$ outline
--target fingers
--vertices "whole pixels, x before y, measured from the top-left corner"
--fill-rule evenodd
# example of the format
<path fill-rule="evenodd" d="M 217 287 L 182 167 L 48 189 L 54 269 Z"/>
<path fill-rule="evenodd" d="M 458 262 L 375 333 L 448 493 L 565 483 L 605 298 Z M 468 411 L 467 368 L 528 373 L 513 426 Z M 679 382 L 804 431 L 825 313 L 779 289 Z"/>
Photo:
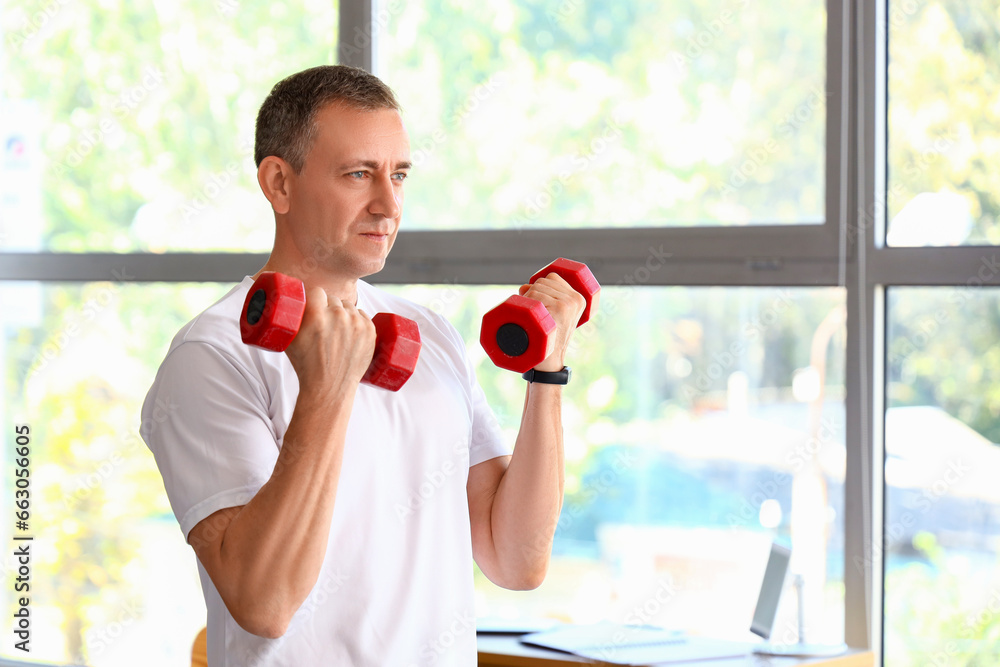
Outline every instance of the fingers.
<path fill-rule="evenodd" d="M 573 289 L 562 277 L 555 273 L 551 273 L 546 276 L 540 278 L 533 283 L 520 286 L 519 291 L 520 295 L 525 296 L 528 291 L 553 295 L 575 293 Z"/>
<path fill-rule="evenodd" d="M 313 286 L 307 290 L 307 310 L 312 309 L 313 313 L 313 317 L 321 317 L 325 314 L 338 311 L 343 311 L 350 316 L 360 315 L 366 319 L 370 320 L 366 313 L 357 308 L 353 302 L 343 300 L 336 296 L 332 295 L 322 288 Z"/>
<path fill-rule="evenodd" d="M 538 279 L 535 283 L 528 285 L 522 285 L 519 291 L 522 296 L 535 299 L 543 303 L 554 317 L 559 312 L 565 311 L 569 315 L 575 314 L 576 318 L 579 318 L 586 306 L 586 299 L 572 288 L 561 276 L 553 273 Z"/>
<path fill-rule="evenodd" d="M 307 307 L 311 306 L 315 308 L 326 308 L 328 304 L 329 295 L 322 287 L 314 286 L 307 289 L 306 293 L 307 303 Z"/>
<path fill-rule="evenodd" d="M 364 343 L 368 338 L 372 339 L 371 345 L 374 346 L 374 325 L 368 315 L 361 310 L 351 301 L 346 301 L 330 294 L 321 287 L 312 287 L 307 290 L 306 312 L 303 318 L 302 328 L 315 333 L 321 331 L 331 332 L 341 330 L 360 337 Z"/>
<path fill-rule="evenodd" d="M 536 368 L 543 371 L 556 371 L 564 366 L 564 359 L 570 339 L 586 306 L 586 299 L 574 290 L 567 281 L 558 274 L 551 273 L 538 279 L 530 285 L 523 285 L 518 289 L 521 295 L 541 302 L 555 321 L 557 328 L 547 340 L 545 359 Z"/>
<path fill-rule="evenodd" d="M 370 318 L 351 301 L 346 301 L 326 292 L 321 286 L 307 289 L 306 308 L 299 331 L 286 352 L 299 378 L 300 386 L 310 385 L 311 390 L 341 392 L 355 389 L 368 367 L 374 354 L 376 339 L 375 325 Z"/>
<path fill-rule="evenodd" d="M 363 341 L 362 348 L 369 347 L 374 347 L 375 331 L 374 324 L 365 312 L 358 308 L 354 302 L 342 300 L 334 296 L 328 295 L 328 303 L 327 310 L 330 318 L 337 323 L 333 326 L 340 326 L 357 336 Z"/>

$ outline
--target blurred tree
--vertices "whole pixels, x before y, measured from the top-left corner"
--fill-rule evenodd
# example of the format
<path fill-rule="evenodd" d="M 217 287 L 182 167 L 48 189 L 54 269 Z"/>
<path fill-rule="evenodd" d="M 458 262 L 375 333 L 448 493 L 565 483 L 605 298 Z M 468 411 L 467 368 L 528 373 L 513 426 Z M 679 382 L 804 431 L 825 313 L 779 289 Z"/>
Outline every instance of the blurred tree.
<path fill-rule="evenodd" d="M 919 405 L 937 406 L 970 426 L 994 443 L 1000 442 L 1000 303 L 992 292 L 966 287 L 952 288 L 894 288 L 889 291 L 889 330 L 887 338 L 888 407 Z"/>
<path fill-rule="evenodd" d="M 643 2 L 605 5 L 568 0 L 558 3 L 500 1 L 483 5 L 436 0 L 407 5 L 391 19 L 384 75 L 406 101 L 412 139 L 420 151 L 408 205 L 407 222 L 429 228 L 488 227 L 677 225 L 818 222 L 822 219 L 825 98 L 823 83 L 825 13 L 822 3 L 798 3 L 793 7 L 725 0 L 692 0 L 682 3 Z"/>
<path fill-rule="evenodd" d="M 942 0 L 935 2 L 890 2 L 889 102 L 888 215 L 890 220 L 920 193 L 956 193 L 964 198 L 973 223 L 963 242 L 973 244 L 1000 244 L 1000 173 L 995 167 L 1000 161 L 1000 13 L 998 0 L 981 0 L 971 3 L 958 0 Z M 961 225 L 964 211 L 958 207 L 943 219 L 928 219 L 924 225 L 930 238 L 934 229 Z M 929 238 L 917 237 L 911 245 L 934 244 Z"/>
<path fill-rule="evenodd" d="M 0 25 L 4 26 L 2 95 L 7 98 L 38 100 L 43 120 L 43 150 L 48 161 L 44 177 L 45 247 L 57 251 L 116 251 L 180 249 L 262 250 L 271 240 L 269 208 L 258 192 L 252 160 L 253 128 L 257 110 L 272 85 L 282 77 L 306 67 L 334 62 L 337 4 L 318 0 L 254 4 L 228 0 L 134 5 L 118 0 L 106 2 L 50 3 L 42 12 L 32 0 L 11 0 L 0 9 Z"/>
<path fill-rule="evenodd" d="M 998 598 L 978 584 L 970 585 L 961 556 L 949 556 L 932 533 L 920 533 L 913 542 L 926 559 L 926 563 L 911 563 L 886 571 L 886 654 L 892 667 L 920 667 L 934 663 L 958 667 L 987 667 L 995 664 L 1000 651 L 1000 614 L 996 612 Z"/>

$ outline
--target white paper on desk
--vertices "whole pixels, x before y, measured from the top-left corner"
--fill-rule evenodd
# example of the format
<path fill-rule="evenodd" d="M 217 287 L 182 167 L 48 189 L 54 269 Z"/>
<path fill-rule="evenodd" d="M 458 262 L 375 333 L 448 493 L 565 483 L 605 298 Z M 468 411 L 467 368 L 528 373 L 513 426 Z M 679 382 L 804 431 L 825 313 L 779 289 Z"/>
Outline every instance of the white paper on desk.
<path fill-rule="evenodd" d="M 662 644 L 623 646 L 614 647 L 610 650 L 596 651 L 583 650 L 574 652 L 579 656 L 617 664 L 634 665 L 656 665 L 703 660 L 746 656 L 750 654 L 755 644 L 749 643 L 699 637 L 688 637 L 680 641 Z"/>
<path fill-rule="evenodd" d="M 522 643 L 569 652 L 583 657 L 594 658 L 621 664 L 630 664 L 632 650 L 660 648 L 681 645 L 686 641 L 686 635 L 682 632 L 647 626 L 631 626 L 605 622 L 586 625 L 569 625 L 547 631 L 521 636 Z"/>
<path fill-rule="evenodd" d="M 478 634 L 525 634 L 545 631 L 560 625 L 558 621 L 551 619 L 508 619 L 497 617 L 476 617 L 476 629 Z"/>

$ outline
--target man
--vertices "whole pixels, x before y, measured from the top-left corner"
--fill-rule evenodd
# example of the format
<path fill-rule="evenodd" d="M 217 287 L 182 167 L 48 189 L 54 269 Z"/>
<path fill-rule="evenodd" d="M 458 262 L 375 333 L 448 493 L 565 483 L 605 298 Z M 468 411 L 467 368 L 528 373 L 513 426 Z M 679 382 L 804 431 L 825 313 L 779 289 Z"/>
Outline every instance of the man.
<path fill-rule="evenodd" d="M 496 584 L 511 589 L 536 588 L 544 578 L 563 496 L 563 456 L 559 385 L 529 383 L 514 454 L 509 455 L 455 329 L 432 311 L 376 289 L 360 279 L 381 270 L 400 226 L 405 178 L 410 168 L 408 139 L 394 94 L 377 78 L 357 68 L 326 66 L 305 70 L 278 83 L 262 105 L 257 120 L 255 155 L 260 187 L 273 208 L 276 225 L 274 247 L 262 271 L 279 271 L 304 281 L 308 300 L 299 332 L 284 354 L 243 345 L 238 334 L 240 313 L 252 276 L 177 333 L 143 406 L 144 438 L 157 460 L 174 513 L 196 554 L 208 611 L 208 665 L 475 665 L 476 658 L 471 560 Z M 414 376 L 396 393 L 358 383 L 373 356 L 375 333 L 369 316 L 386 310 L 417 321 L 423 344 Z M 557 323 L 556 346 L 537 370 L 558 371 L 585 300 L 554 273 L 519 291 L 544 303 Z"/>

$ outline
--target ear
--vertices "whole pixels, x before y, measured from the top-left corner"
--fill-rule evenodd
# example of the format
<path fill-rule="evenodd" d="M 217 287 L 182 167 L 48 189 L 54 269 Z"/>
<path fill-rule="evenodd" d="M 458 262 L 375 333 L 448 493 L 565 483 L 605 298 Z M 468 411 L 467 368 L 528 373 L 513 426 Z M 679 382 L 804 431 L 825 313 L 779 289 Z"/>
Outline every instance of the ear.
<path fill-rule="evenodd" d="M 276 214 L 286 214 L 290 207 L 290 182 L 295 173 L 288 162 L 276 156 L 268 156 L 263 159 L 259 167 L 257 176 L 259 185 L 266 198 L 267 198 Z"/>

